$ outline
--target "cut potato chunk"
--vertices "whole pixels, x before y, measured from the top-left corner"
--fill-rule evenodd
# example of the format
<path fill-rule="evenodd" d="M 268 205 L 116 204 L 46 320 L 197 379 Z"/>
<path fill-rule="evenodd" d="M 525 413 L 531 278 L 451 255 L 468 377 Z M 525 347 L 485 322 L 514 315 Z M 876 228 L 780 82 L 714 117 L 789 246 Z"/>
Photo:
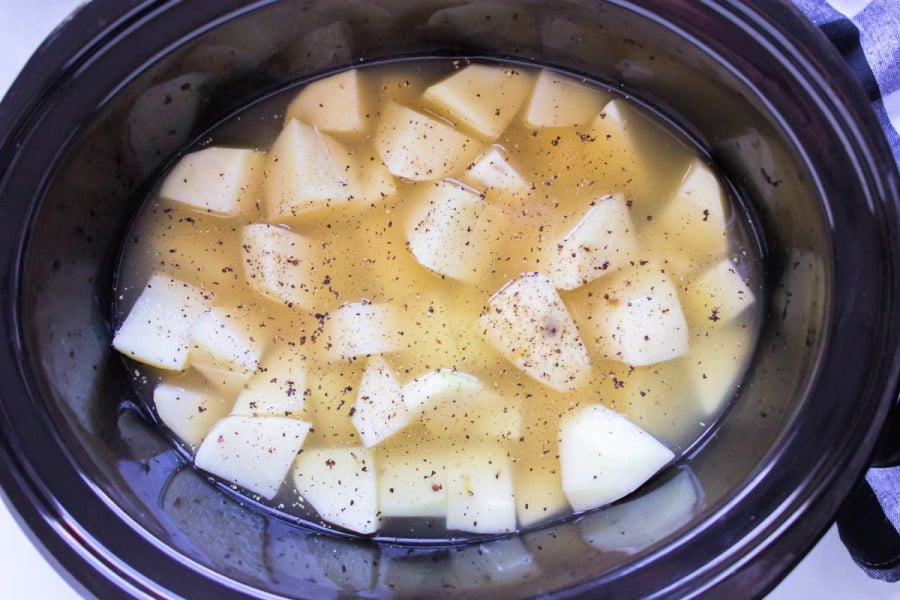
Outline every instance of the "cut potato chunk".
<path fill-rule="evenodd" d="M 295 119 L 312 125 L 322 131 L 347 132 L 359 131 L 365 128 L 366 121 L 360 93 L 357 70 L 351 69 L 306 85 L 287 108 L 285 122 Z"/>
<path fill-rule="evenodd" d="M 448 470 L 447 487 L 447 529 L 479 533 L 509 533 L 516 529 L 516 513 L 511 461 L 503 449 L 492 445 L 480 446 L 467 446 L 460 455 L 454 457 Z"/>
<path fill-rule="evenodd" d="M 358 396 L 352 412 L 351 420 L 366 448 L 370 448 L 393 435 L 408 425 L 411 420 L 409 412 L 404 403 L 400 385 L 381 356 L 372 356 L 369 361 L 358 387 Z"/>
<path fill-rule="evenodd" d="M 457 398 L 481 394 L 486 391 L 483 385 L 473 375 L 447 369 L 441 369 L 425 374 L 412 380 L 402 387 L 403 400 L 406 406 L 410 411 L 417 412 L 426 408 L 445 402 L 452 402 Z"/>
<path fill-rule="evenodd" d="M 427 448 L 417 440 L 405 441 L 400 444 L 392 444 L 378 453 L 378 491 L 380 511 L 383 517 L 445 517 L 447 509 L 447 458 L 442 450 Z"/>
<path fill-rule="evenodd" d="M 518 448 L 513 472 L 517 514 L 519 526 L 524 528 L 563 514 L 569 507 L 568 499 L 563 491 L 559 464 L 555 431 L 547 436 L 543 431 L 536 432 L 533 425 L 526 429 L 525 444 Z M 550 430 L 550 427 L 537 426 L 538 429 Z"/>
<path fill-rule="evenodd" d="M 525 373 L 543 384 L 559 391 L 571 391 L 579 387 L 588 377 L 591 364 L 577 328 L 551 280 L 540 273 L 529 273 L 507 284 L 491 297 L 485 310 L 479 318 L 478 326 L 487 342 Z"/>
<path fill-rule="evenodd" d="M 421 206 L 417 213 L 410 219 L 407 229 L 407 237 L 411 252 L 422 265 L 441 275 L 468 282 L 475 282 L 482 278 L 493 254 L 494 249 L 501 240 L 503 217 L 499 210 L 487 203 L 474 191 L 453 181 L 440 181 L 428 187 L 420 200 Z"/>
<path fill-rule="evenodd" d="M 521 196 L 529 193 L 533 187 L 510 163 L 506 156 L 495 146 L 489 151 L 478 158 L 468 171 L 469 175 L 485 188 L 503 191 L 515 195 Z"/>
<path fill-rule="evenodd" d="M 362 534 L 374 533 L 380 524 L 374 455 L 371 450 L 363 448 L 318 448 L 304 450 L 297 459 L 293 471 L 293 481 L 298 493 L 318 512 L 321 518 L 337 526 Z"/>
<path fill-rule="evenodd" d="M 559 242 L 549 249 L 547 273 L 558 288 L 568 290 L 576 288 L 604 275 L 626 267 L 637 253 L 639 243 L 628 205 L 623 195 L 618 194 L 603 197 L 592 202 L 592 206 L 578 224 Z"/>
<path fill-rule="evenodd" d="M 402 330 L 399 307 L 391 304 L 380 304 L 365 302 L 344 304 L 329 315 L 323 330 L 323 335 L 329 346 L 328 355 L 334 359 L 393 352 L 402 348 Z"/>
<path fill-rule="evenodd" d="M 323 263 L 321 252 L 318 245 L 310 239 L 281 227 L 267 224 L 251 224 L 244 227 L 242 233 L 242 256 L 245 276 L 252 287 L 262 296 L 291 307 L 297 306 L 311 311 L 315 306 L 315 290 L 313 282 L 317 282 L 316 272 Z"/>
<path fill-rule="evenodd" d="M 402 387 L 403 400 L 410 411 L 418 413 L 419 419 L 431 433 L 439 437 L 447 436 L 468 439 L 489 438 L 514 439 L 519 437 L 522 426 L 522 415 L 518 402 L 506 399 L 488 389 L 474 376 L 458 371 L 441 369 L 423 374 Z"/>
<path fill-rule="evenodd" d="M 519 111 L 532 88 L 532 77 L 518 69 L 475 64 L 471 64 L 440 82 L 429 87 L 424 94 L 425 100 L 432 102 L 479 134 L 491 139 L 496 139 L 506 128 Z"/>
<path fill-rule="evenodd" d="M 594 119 L 609 99 L 607 95 L 595 88 L 549 70 L 542 70 L 537 79 L 525 117 L 525 124 L 530 127 L 553 127 L 576 126 L 587 123 Z"/>
<path fill-rule="evenodd" d="M 221 395 L 209 393 L 201 390 L 188 388 L 166 383 L 162 383 L 155 388 L 153 397 L 155 408 L 160 419 L 179 439 L 193 447 L 199 446 L 213 425 L 228 413 L 230 405 Z"/>
<path fill-rule="evenodd" d="M 729 323 L 755 302 L 755 297 L 731 261 L 726 259 L 707 270 L 687 285 L 682 296 L 682 302 L 689 325 L 693 328 L 709 330 Z"/>
<path fill-rule="evenodd" d="M 190 361 L 192 366 L 205 373 L 205 368 L 233 373 L 237 377 L 242 377 L 246 381 L 255 371 L 264 348 L 264 339 L 250 326 L 245 314 L 238 309 L 214 307 L 195 321 L 191 329 L 191 342 Z"/>
<path fill-rule="evenodd" d="M 425 181 L 441 179 L 462 171 L 479 152 L 479 144 L 449 125 L 394 102 L 388 102 L 382 111 L 381 120 L 374 141 L 374 147 L 392 174 L 415 181 Z"/>
<path fill-rule="evenodd" d="M 667 448 L 624 416 L 601 405 L 596 404 L 587 406 L 565 417 L 560 426 L 559 447 L 563 489 L 573 509 L 577 511 L 587 510 L 609 504 L 634 491 L 674 458 L 674 454 Z"/>
<path fill-rule="evenodd" d="M 604 285 L 592 293 L 598 303 L 591 316 L 595 334 L 595 341 L 604 357 L 634 366 L 646 366 L 676 358 L 687 352 L 689 344 L 689 332 L 675 286 L 667 275 L 650 263 L 601 280 Z"/>
<path fill-rule="evenodd" d="M 307 374 L 305 357 L 301 354 L 297 346 L 283 343 L 266 355 L 260 363 L 257 372 L 243 385 L 232 410 L 232 414 L 251 416 L 272 416 L 295 417 L 299 416 L 304 407 L 307 387 Z"/>
<path fill-rule="evenodd" d="M 702 414 L 708 417 L 719 414 L 724 403 L 731 398 L 739 382 L 738 377 L 746 366 L 752 338 L 752 330 L 743 323 L 734 323 L 716 331 L 715 335 L 705 335 L 697 336 L 693 339 L 690 351 L 682 358 L 680 363 L 688 375 L 692 396 L 699 405 Z"/>
<path fill-rule="evenodd" d="M 578 528 L 587 543 L 600 551 L 636 553 L 646 548 L 684 526 L 701 506 L 702 497 L 698 492 L 698 487 L 689 471 L 685 469 L 668 482 L 640 497 L 586 516 L 578 522 Z"/>
<path fill-rule="evenodd" d="M 191 347 L 191 329 L 197 319 L 207 311 L 212 298 L 210 294 L 197 287 L 163 274 L 153 274 L 125 320 L 114 336 L 112 344 L 118 351 L 139 362 L 168 370 L 182 370 L 186 368 Z"/>
<path fill-rule="evenodd" d="M 289 219 L 334 205 L 353 201 L 365 205 L 381 201 L 395 191 L 395 183 L 385 167 L 377 158 L 352 152 L 330 136 L 293 118 L 282 130 L 271 149 L 266 166 L 265 192 L 269 220 Z"/>
<path fill-rule="evenodd" d="M 277 417 L 255 417 L 232 415 L 224 418 L 215 425 L 198 449 L 194 459 L 195 466 L 224 480 L 242 487 L 267 499 L 271 499 L 278 491 L 303 443 L 311 424 L 297 419 Z"/>
<path fill-rule="evenodd" d="M 679 187 L 664 207 L 652 216 L 652 220 L 647 227 L 648 245 L 658 245 L 665 249 L 660 252 L 668 257 L 680 255 L 686 259 L 673 260 L 668 264 L 681 275 L 702 267 L 706 257 L 712 262 L 723 258 L 727 249 L 726 217 L 723 191 L 717 178 L 707 165 L 695 159 L 689 166 Z"/>
<path fill-rule="evenodd" d="M 161 198 L 181 203 L 195 210 L 223 217 L 233 217 L 255 207 L 256 199 L 256 179 L 261 171 L 262 155 L 250 149 L 210 147 L 185 155 L 165 179 L 159 194 Z"/>

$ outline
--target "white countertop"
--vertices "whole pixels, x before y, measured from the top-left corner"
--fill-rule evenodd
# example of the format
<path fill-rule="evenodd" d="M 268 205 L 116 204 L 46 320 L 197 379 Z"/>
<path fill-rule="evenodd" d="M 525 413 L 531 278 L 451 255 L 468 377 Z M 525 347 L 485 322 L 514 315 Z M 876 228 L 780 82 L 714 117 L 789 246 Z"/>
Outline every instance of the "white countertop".
<path fill-rule="evenodd" d="M 768 596 L 768 600 L 790 600 L 812 598 L 819 600 L 900 600 L 900 584 L 892 585 L 870 579 L 853 563 L 837 534 L 836 528 L 832 527 L 822 540 L 789 576 Z M 50 598 L 61 600 L 78 598 L 78 594 L 53 568 L 31 543 L 5 505 L 0 502 L 0 598 Z M 15 0 L 0 0 L 0 94 L 4 93 L 35 48 L 75 7 L 81 4 L 80 0 L 42 0 L 27 2 Z"/>

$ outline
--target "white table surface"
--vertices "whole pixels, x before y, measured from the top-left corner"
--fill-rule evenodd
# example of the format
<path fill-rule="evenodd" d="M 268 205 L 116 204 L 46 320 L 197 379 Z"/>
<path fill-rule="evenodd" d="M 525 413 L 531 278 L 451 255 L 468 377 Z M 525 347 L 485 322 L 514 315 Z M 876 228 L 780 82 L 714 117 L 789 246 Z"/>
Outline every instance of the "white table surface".
<path fill-rule="evenodd" d="M 817 546 L 783 582 L 768 596 L 768 600 L 790 600 L 812 598 L 819 600 L 900 600 L 900 584 L 892 585 L 870 579 L 858 569 L 839 540 L 836 529 L 832 527 Z M 5 505 L 0 502 L 0 598 L 9 599 L 29 598 L 63 600 L 78 598 L 78 593 L 53 568 L 29 540 Z M 77 0 L 0 0 L 0 94 L 4 93 L 36 47 L 81 2 Z"/>

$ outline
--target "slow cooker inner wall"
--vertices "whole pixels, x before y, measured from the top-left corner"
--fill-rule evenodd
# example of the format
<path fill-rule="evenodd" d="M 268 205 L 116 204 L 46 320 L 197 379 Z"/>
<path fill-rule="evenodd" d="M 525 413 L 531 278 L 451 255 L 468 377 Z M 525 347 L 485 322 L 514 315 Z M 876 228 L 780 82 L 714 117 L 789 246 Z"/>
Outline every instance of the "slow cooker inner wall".
<path fill-rule="evenodd" d="M 173 48 L 160 60 L 140 68 L 121 89 L 92 89 L 91 69 L 102 69 L 117 49 L 106 48 L 69 85 L 92 114 L 83 124 L 67 123 L 73 133 L 50 176 L 30 231 L 20 293 L 25 341 L 46 406 L 78 468 L 136 523 L 186 557 L 237 580 L 281 593 L 314 594 L 319 589 L 350 586 L 338 565 L 311 573 L 310 558 L 338 553 L 363 566 L 392 560 L 391 550 L 291 529 L 238 506 L 180 463 L 166 442 L 133 411 L 121 408 L 135 397 L 125 364 L 110 349 L 113 268 L 126 226 L 161 170 L 182 147 L 211 124 L 260 93 L 315 73 L 364 60 L 418 54 L 497 55 L 550 64 L 621 86 L 682 124 L 708 148 L 717 164 L 751 204 L 754 225 L 764 233 L 767 317 L 752 368 L 721 428 L 686 462 L 703 491 L 704 505 L 684 531 L 700 522 L 747 481 L 788 428 L 812 376 L 826 329 L 831 261 L 829 228 L 810 174 L 791 137 L 793 131 L 815 131 L 815 124 L 798 122 L 801 112 L 773 117 L 767 109 L 781 110 L 793 84 L 777 63 L 767 63 L 753 42 L 706 11 L 680 5 L 669 15 L 663 2 L 652 19 L 639 10 L 590 2 L 482 3 L 479 11 L 453 12 L 451 3 L 410 3 L 399 1 L 376 4 L 286 3 L 243 14 Z M 516 583 L 522 591 L 535 592 L 569 586 L 624 567 L 653 548 L 635 548 L 635 558 L 593 550 L 582 541 L 576 524 L 563 524 L 524 536 L 529 550 L 540 549 L 541 572 Z M 728 43 L 714 47 L 718 60 L 672 30 L 686 23 Z M 421 559 L 404 557 L 404 579 L 423 586 L 423 576 L 447 550 Z M 155 33 L 151 56 L 184 33 L 178 27 Z M 174 498 L 189 498 L 194 505 L 187 511 L 173 506 Z M 275 547 L 282 561 L 268 559 Z M 215 523 L 229 518 L 227 528 Z"/>

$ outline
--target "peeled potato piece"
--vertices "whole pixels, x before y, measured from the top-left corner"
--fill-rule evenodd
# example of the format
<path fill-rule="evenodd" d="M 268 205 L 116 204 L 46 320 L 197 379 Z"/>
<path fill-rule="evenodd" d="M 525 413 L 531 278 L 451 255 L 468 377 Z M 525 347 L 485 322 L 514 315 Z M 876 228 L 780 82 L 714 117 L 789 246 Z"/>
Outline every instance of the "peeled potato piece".
<path fill-rule="evenodd" d="M 130 358 L 149 365 L 170 370 L 182 370 L 186 368 L 191 347 L 191 329 L 197 319 L 207 311 L 212 296 L 197 287 L 162 274 L 153 274 L 125 320 L 116 333 L 112 343 L 113 347 Z"/>
<path fill-rule="evenodd" d="M 261 171 L 262 155 L 250 149 L 210 147 L 185 155 L 176 165 L 164 181 L 159 194 L 161 198 L 181 203 L 195 210 L 223 217 L 233 217 L 254 207 L 256 200 L 255 190 L 256 178 Z"/>
<path fill-rule="evenodd" d="M 438 369 L 424 374 L 405 384 L 402 389 L 403 401 L 410 412 L 417 414 L 419 419 L 432 434 L 438 437 L 465 439 L 514 439 L 519 437 L 522 427 L 522 416 L 518 402 L 504 398 L 490 390 L 475 377 L 467 373 L 446 369 Z"/>
<path fill-rule="evenodd" d="M 344 304 L 329 315 L 323 330 L 323 337 L 329 345 L 328 356 L 335 359 L 392 352 L 402 348 L 401 324 L 398 306 L 389 304 L 358 302 Z"/>
<path fill-rule="evenodd" d="M 285 122 L 295 119 L 312 125 L 319 130 L 329 132 L 350 132 L 359 131 L 365 128 L 366 121 L 359 88 L 358 73 L 354 68 L 353 69 L 307 84 L 287 108 Z"/>
<path fill-rule="evenodd" d="M 296 346 L 283 343 L 264 356 L 260 362 L 258 370 L 243 385 L 232 410 L 232 414 L 250 416 L 272 416 L 297 417 L 304 408 L 307 384 L 307 371 L 304 357 Z"/>
<path fill-rule="evenodd" d="M 592 297 L 597 304 L 591 314 L 591 322 L 594 329 L 595 341 L 604 357 L 636 367 L 645 366 L 677 358 L 687 352 L 689 345 L 689 332 L 676 289 L 670 278 L 651 262 L 601 280 L 603 285 L 593 290 Z"/>
<path fill-rule="evenodd" d="M 752 339 L 752 329 L 737 322 L 717 330 L 714 335 L 699 335 L 693 339 L 690 351 L 681 359 L 680 364 L 688 376 L 692 398 L 700 405 L 701 413 L 708 417 L 718 414 L 722 408 L 723 403 L 732 397 L 742 370 L 746 365 Z"/>
<path fill-rule="evenodd" d="M 516 529 L 516 513 L 511 460 L 503 449 L 492 445 L 469 445 L 453 458 L 448 470 L 447 483 L 447 529 L 480 533 L 507 533 Z"/>
<path fill-rule="evenodd" d="M 224 480 L 244 488 L 269 500 L 276 494 L 302 445 L 310 427 L 309 423 L 297 419 L 278 417 L 256 417 L 231 415 L 224 418 L 215 425 L 198 449 L 194 459 L 195 466 Z"/>
<path fill-rule="evenodd" d="M 293 481 L 299 495 L 315 508 L 323 520 L 361 534 L 373 533 L 379 528 L 378 497 L 376 482 L 376 468 L 373 451 L 363 448 L 317 448 L 304 450 L 297 459 L 293 471 Z"/>
<path fill-rule="evenodd" d="M 667 448 L 624 416 L 600 405 L 596 404 L 586 406 L 564 417 L 559 430 L 559 450 L 563 489 L 573 509 L 579 511 L 600 507 L 613 502 L 635 490 L 674 458 L 674 454 Z"/>
<path fill-rule="evenodd" d="M 425 181 L 441 179 L 462 171 L 479 152 L 479 144 L 462 133 L 445 123 L 394 102 L 388 102 L 382 110 L 381 119 L 374 140 L 374 147 L 390 172 L 394 175 L 415 181 Z"/>
<path fill-rule="evenodd" d="M 154 391 L 153 401 L 159 418 L 179 439 L 193 447 L 199 446 L 212 426 L 229 412 L 230 404 L 220 395 L 167 383 L 157 385 Z"/>
<path fill-rule="evenodd" d="M 394 181 L 381 161 L 376 157 L 349 150 L 329 135 L 293 118 L 282 130 L 269 153 L 265 171 L 265 196 L 269 220 L 291 219 L 341 203 L 354 202 L 364 205 L 380 201 L 395 192 Z"/>
<path fill-rule="evenodd" d="M 720 183 L 710 168 L 699 160 L 694 160 L 689 166 L 680 185 L 670 200 L 654 214 L 646 229 L 647 245 L 661 247 L 660 254 L 670 258 L 676 256 L 668 261 L 672 269 L 682 275 L 694 270 L 706 262 L 713 262 L 724 257 L 727 247 L 727 239 L 724 195 Z M 676 255 L 686 257 L 680 259 Z"/>
<path fill-rule="evenodd" d="M 532 77 L 519 69 L 511 68 L 472 64 L 426 89 L 424 96 L 426 100 L 434 103 L 481 135 L 495 140 L 506 128 L 518 112 L 532 88 Z"/>
<path fill-rule="evenodd" d="M 710 329 L 722 326 L 730 322 L 755 302 L 755 297 L 731 261 L 726 258 L 688 283 L 682 296 L 682 302 L 688 322 L 694 328 Z"/>
<path fill-rule="evenodd" d="M 358 387 L 357 399 L 352 412 L 351 420 L 366 448 L 371 447 L 390 437 L 409 424 L 411 418 L 404 403 L 400 385 L 382 357 L 376 355 L 370 358 Z"/>
<path fill-rule="evenodd" d="M 510 163 L 507 157 L 498 148 L 494 147 L 476 160 L 468 171 L 469 176 L 475 179 L 478 183 L 486 188 L 501 191 L 520 196 L 529 192 L 533 186 Z"/>
<path fill-rule="evenodd" d="M 252 287 L 261 295 L 291 307 L 297 305 L 302 308 L 312 310 L 315 306 L 315 289 L 310 284 L 321 280 L 314 275 L 323 263 L 319 245 L 306 237 L 283 228 L 267 224 L 251 224 L 243 227 L 241 243 L 245 277 Z"/>
<path fill-rule="evenodd" d="M 445 517 L 447 509 L 447 470 L 448 458 L 442 450 L 429 448 L 415 440 L 394 444 L 393 439 L 388 446 L 379 448 L 377 484 L 381 514 L 386 517 Z"/>
<path fill-rule="evenodd" d="M 194 322 L 191 331 L 191 342 L 190 361 L 192 366 L 206 375 L 208 369 L 209 373 L 229 372 L 236 378 L 246 381 L 255 371 L 264 348 L 264 338 L 260 335 L 253 336 L 255 328 L 251 327 L 244 312 L 237 308 L 214 307 Z"/>
<path fill-rule="evenodd" d="M 547 70 L 542 70 L 537 79 L 525 117 L 525 124 L 530 127 L 558 127 L 582 125 L 594 119 L 609 99 L 607 95 L 594 88 L 560 74 Z"/>
<path fill-rule="evenodd" d="M 635 257 L 639 244 L 629 208 L 623 195 L 615 194 L 592 201 L 591 206 L 579 223 L 557 243 L 549 248 L 547 273 L 558 288 L 568 290 L 576 288 L 602 276 L 627 266 Z"/>
<path fill-rule="evenodd" d="M 491 297 L 477 324 L 486 341 L 520 369 L 536 380 L 558 391 L 571 391 L 579 387 L 588 377 L 591 364 L 577 328 L 551 280 L 540 273 L 528 273 L 504 286 Z"/>
<path fill-rule="evenodd" d="M 495 247 L 502 241 L 503 217 L 501 211 L 486 202 L 474 191 L 458 183 L 450 181 L 440 181 L 428 187 L 420 199 L 420 206 L 408 223 L 407 236 L 410 251 L 422 265 L 441 275 L 468 282 L 475 282 L 484 277 Z"/>

